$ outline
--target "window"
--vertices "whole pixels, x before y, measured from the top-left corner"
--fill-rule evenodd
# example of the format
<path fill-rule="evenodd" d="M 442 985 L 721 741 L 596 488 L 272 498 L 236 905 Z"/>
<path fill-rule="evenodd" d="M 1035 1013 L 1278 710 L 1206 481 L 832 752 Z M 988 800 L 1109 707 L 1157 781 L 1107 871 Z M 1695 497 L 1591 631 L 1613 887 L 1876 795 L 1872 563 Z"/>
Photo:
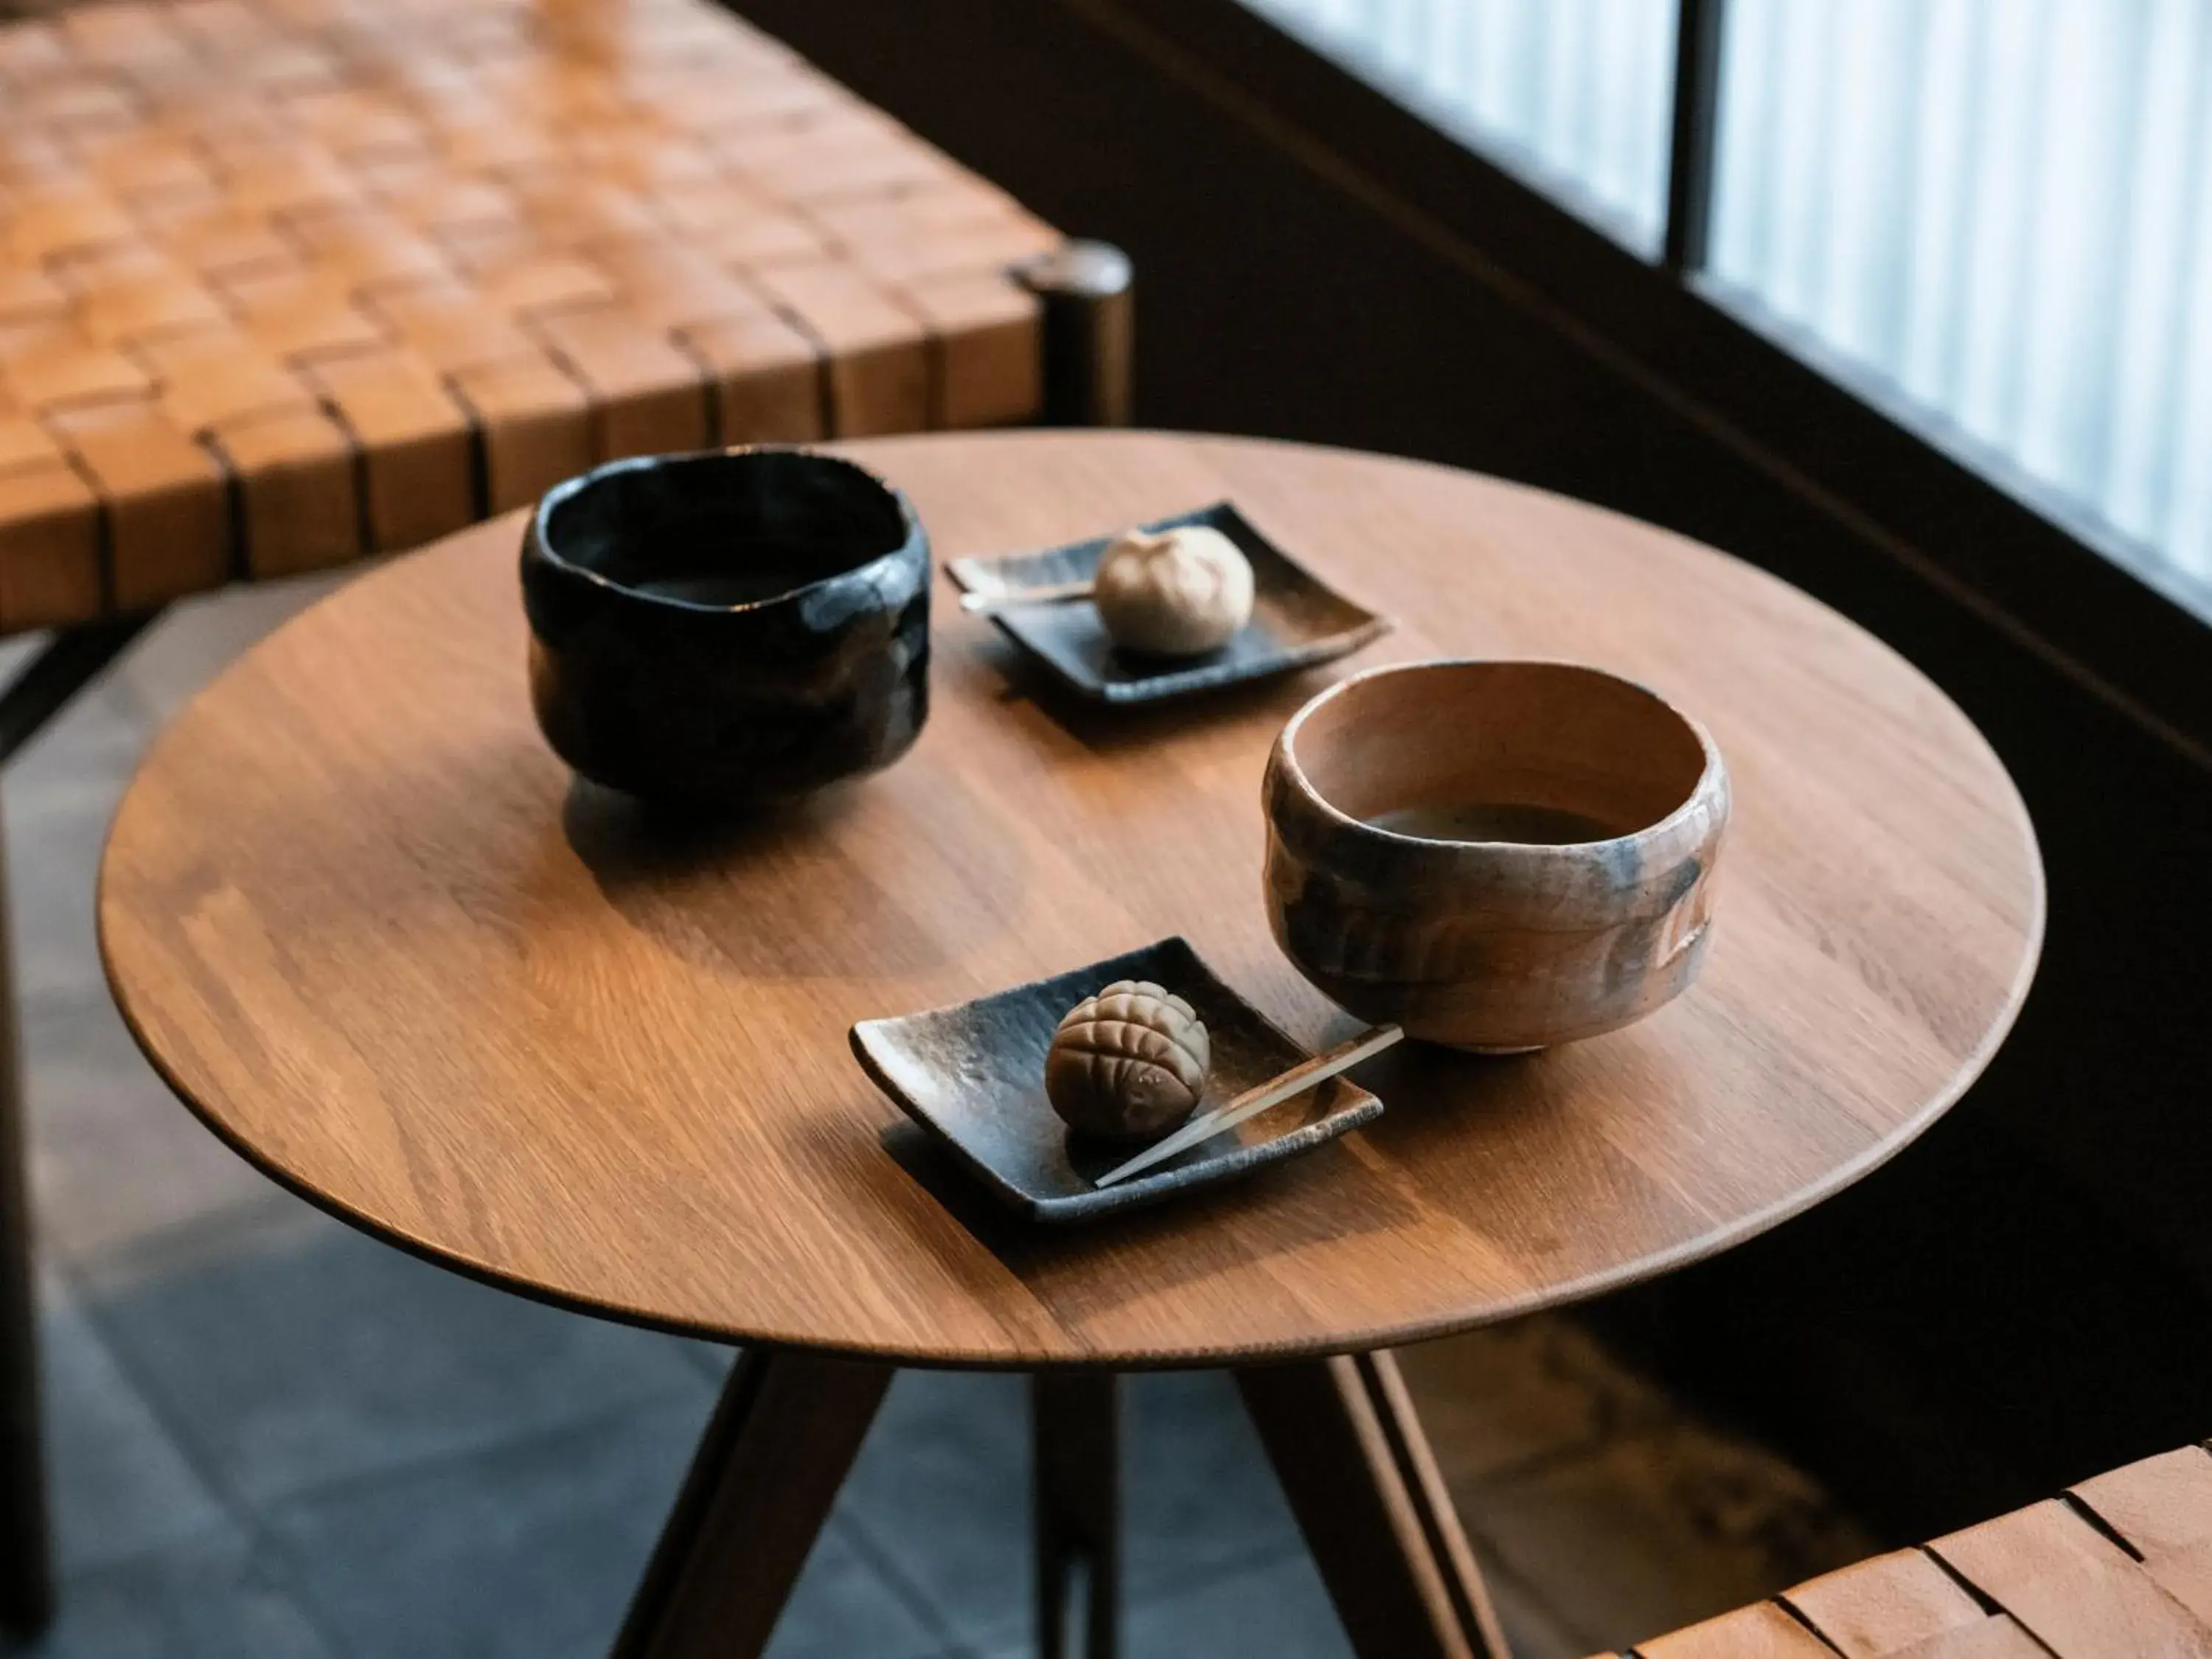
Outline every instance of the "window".
<path fill-rule="evenodd" d="M 2212 6 L 2201 0 L 1731 0 L 1723 40 L 1710 276 L 1716 297 L 1789 336 L 1799 332 L 1972 460 L 2069 511 L 2086 511 L 2181 578 L 2212 582 Z"/>
<path fill-rule="evenodd" d="M 1721 23 L 1709 238 L 1688 278 L 1708 297 L 2209 617 L 2212 615 L 2212 0 L 1725 0 Z M 1678 15 L 1676 0 L 1243 0 L 1415 112 L 1656 262 L 1665 237 Z"/>
<path fill-rule="evenodd" d="M 1656 255 L 1664 229 L 1676 0 L 1245 0 L 1248 3 L 1425 118 L 1522 176 L 1638 252 Z"/>

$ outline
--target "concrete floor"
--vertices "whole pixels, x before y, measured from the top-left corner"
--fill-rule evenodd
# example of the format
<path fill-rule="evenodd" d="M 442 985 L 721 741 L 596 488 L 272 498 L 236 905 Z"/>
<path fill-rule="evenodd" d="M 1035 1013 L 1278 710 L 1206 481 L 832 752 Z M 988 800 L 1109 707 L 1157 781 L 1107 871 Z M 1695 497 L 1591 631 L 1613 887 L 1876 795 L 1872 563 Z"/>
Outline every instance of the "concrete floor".
<path fill-rule="evenodd" d="M 51 1634 L 22 1651 L 48 1659 L 582 1656 L 604 1651 L 728 1359 L 724 1351 L 556 1312 L 456 1278 L 353 1233 L 265 1182 L 201 1129 L 145 1066 L 111 1008 L 93 946 L 92 884 L 107 819 L 139 753 L 167 714 L 246 643 L 336 583 L 329 579 L 233 593 L 174 612 L 9 769 L 4 805 L 24 1033 L 64 1613 Z M 1432 1346 L 1406 1356 L 1441 1455 L 1522 1655 L 1540 1659 L 1618 1647 L 1865 1554 L 1869 1543 L 1803 1479 L 1766 1453 L 1700 1425 L 1563 1320 L 1547 1318 Z M 897 1384 L 774 1644 L 776 1656 L 999 1656 L 1028 1648 L 1025 1421 L 1017 1379 L 909 1373 Z M 1268 1653 L 1283 1659 L 1346 1652 L 1326 1597 L 1225 1381 L 1193 1375 L 1139 1380 L 1128 1401 L 1128 1652 L 1138 1655 Z"/>

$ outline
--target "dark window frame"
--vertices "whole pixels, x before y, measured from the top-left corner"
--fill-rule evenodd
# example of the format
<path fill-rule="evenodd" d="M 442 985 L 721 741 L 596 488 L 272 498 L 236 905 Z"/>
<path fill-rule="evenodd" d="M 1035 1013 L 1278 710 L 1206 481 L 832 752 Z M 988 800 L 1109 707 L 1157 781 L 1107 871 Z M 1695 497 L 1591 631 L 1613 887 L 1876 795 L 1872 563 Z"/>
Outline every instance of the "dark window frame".
<path fill-rule="evenodd" d="M 2212 762 L 2212 653 L 2204 647 L 2212 600 L 1998 459 L 1932 429 L 1878 385 L 1702 275 L 1711 198 L 1723 0 L 1681 0 L 1664 252 L 1656 264 L 1238 0 L 1055 0 L 1376 210 L 1633 379 L 1740 455 L 1846 523 L 1919 575 L 2203 763 Z"/>

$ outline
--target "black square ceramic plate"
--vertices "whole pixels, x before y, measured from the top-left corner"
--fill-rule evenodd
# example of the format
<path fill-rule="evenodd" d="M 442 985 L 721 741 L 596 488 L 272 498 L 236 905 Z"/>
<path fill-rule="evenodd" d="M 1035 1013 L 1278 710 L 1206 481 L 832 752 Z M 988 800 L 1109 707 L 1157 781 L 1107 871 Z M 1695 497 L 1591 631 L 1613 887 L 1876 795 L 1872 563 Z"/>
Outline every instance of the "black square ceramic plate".
<path fill-rule="evenodd" d="M 994 612 L 993 621 L 1073 690 L 1086 697 L 1115 704 L 1149 702 L 1273 675 L 1343 657 L 1387 632 L 1391 623 L 1327 587 L 1273 544 L 1226 501 L 1143 526 L 1150 532 L 1190 526 L 1209 526 L 1227 536 L 1249 560 L 1255 577 L 1255 609 L 1250 622 L 1221 648 L 1197 658 L 1165 658 L 1131 654 L 1113 647 L 1092 605 L 1081 602 L 1019 605 Z M 956 581 L 966 591 L 988 592 L 1090 580 L 1114 535 L 1039 552 L 952 561 L 949 568 Z"/>
<path fill-rule="evenodd" d="M 1179 936 L 1079 969 L 945 1009 L 860 1022 L 851 1029 L 852 1048 L 869 1074 L 915 1121 L 943 1139 L 1000 1200 L 1040 1221 L 1063 1223 L 1139 1206 L 1304 1152 L 1381 1115 L 1382 1102 L 1342 1075 L 1185 1152 L 1150 1170 L 1101 1190 L 1091 1181 L 1141 1151 L 1142 1142 L 1105 1142 L 1071 1136 L 1044 1097 L 1042 1080 L 1046 1054 L 1060 1018 L 1077 1002 L 1116 980 L 1150 980 L 1187 999 L 1208 1028 L 1213 1064 L 1198 1111 L 1210 1111 L 1310 1056 L 1217 976 Z"/>

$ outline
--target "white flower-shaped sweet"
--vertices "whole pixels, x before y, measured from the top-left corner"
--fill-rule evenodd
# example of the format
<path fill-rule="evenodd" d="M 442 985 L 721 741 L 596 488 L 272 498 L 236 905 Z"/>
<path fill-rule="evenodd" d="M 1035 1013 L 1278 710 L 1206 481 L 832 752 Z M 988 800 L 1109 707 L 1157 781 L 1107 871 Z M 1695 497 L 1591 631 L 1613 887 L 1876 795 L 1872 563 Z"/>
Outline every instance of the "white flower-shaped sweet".
<path fill-rule="evenodd" d="M 1225 643 L 1250 619 L 1254 601 L 1254 577 L 1249 563 L 1229 537 L 1208 526 L 1177 527 L 1156 534 L 1134 530 L 1117 538 L 1103 556 L 1094 579 L 1093 600 L 1103 625 L 1116 645 L 1135 652 L 1185 657 L 1214 650 Z"/>

